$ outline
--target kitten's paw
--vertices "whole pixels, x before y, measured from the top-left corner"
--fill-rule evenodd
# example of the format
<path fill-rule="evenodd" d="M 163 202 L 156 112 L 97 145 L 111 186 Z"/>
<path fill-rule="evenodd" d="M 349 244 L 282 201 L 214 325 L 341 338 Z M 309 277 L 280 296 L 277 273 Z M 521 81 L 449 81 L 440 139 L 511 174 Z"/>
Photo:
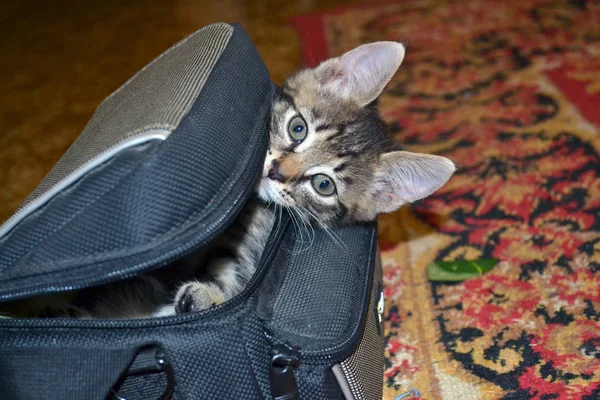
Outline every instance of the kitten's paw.
<path fill-rule="evenodd" d="M 194 282 L 196 281 L 183 284 L 178 290 L 174 300 L 176 314 L 181 314 L 200 311 L 220 304 L 225 301 L 225 295 L 218 285 L 210 282 Z"/>

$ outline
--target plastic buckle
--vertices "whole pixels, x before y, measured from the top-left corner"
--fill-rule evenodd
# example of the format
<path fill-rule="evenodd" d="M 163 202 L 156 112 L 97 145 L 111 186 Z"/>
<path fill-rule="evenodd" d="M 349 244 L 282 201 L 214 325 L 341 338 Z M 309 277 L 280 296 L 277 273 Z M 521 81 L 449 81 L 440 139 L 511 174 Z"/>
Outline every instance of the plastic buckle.
<path fill-rule="evenodd" d="M 269 371 L 269 376 L 271 385 L 271 389 L 274 400 L 287 400 L 298 399 L 298 387 L 294 372 L 294 368 L 299 367 L 301 360 L 300 348 L 285 344 L 278 344 L 273 347 L 271 353 L 271 365 Z"/>

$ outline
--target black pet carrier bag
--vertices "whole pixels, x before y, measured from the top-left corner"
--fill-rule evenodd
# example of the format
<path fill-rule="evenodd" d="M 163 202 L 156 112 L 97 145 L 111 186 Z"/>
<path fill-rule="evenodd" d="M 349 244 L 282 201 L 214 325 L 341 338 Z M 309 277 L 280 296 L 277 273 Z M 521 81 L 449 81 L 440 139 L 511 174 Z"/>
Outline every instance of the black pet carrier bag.
<path fill-rule="evenodd" d="M 102 102 L 79 138 L 18 210 L 0 229 L 0 300 L 1 304 L 45 294 L 64 292 L 126 279 L 167 265 L 206 244 L 231 223 L 250 196 L 262 166 L 268 143 L 270 101 L 275 87 L 257 51 L 243 29 L 236 25 L 216 24 L 200 30 L 173 46 Z M 343 246 L 319 230 L 310 249 L 302 241 L 285 213 L 276 222 L 255 276 L 238 297 L 206 311 L 172 317 L 131 320 L 103 320 L 23 318 L 0 317 L 0 400 L 204 399 L 380 399 L 382 394 L 383 350 L 381 319 L 383 304 L 375 225 L 340 228 L 335 231 Z"/>

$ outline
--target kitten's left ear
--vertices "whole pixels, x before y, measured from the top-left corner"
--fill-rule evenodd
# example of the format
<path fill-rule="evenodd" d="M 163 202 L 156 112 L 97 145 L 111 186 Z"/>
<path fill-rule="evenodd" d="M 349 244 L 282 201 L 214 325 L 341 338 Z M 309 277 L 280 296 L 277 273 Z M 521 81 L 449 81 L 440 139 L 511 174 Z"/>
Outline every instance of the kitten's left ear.
<path fill-rule="evenodd" d="M 397 70 L 402 62 L 405 54 L 405 48 L 401 43 L 393 42 L 375 42 L 360 46 L 346 53 L 339 57 L 328 60 L 319 65 L 316 70 L 320 82 L 325 89 L 345 98 L 353 100 L 361 106 L 371 103 L 378 97 Z"/>
<path fill-rule="evenodd" d="M 375 198 L 377 213 L 385 213 L 394 211 L 403 205 L 427 197 L 445 184 L 449 179 L 456 169 L 455 164 L 445 157 L 401 151 L 396 151 L 382 154 L 375 175 L 372 190 L 375 194 Z"/>

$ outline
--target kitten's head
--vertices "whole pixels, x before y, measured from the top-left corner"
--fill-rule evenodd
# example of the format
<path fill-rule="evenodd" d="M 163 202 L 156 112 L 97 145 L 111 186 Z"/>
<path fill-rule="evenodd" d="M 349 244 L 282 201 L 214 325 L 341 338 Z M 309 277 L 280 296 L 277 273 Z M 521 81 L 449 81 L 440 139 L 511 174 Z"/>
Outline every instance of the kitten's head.
<path fill-rule="evenodd" d="M 405 152 L 386 135 L 385 126 L 378 113 L 375 101 L 401 64 L 405 50 L 401 44 L 393 42 L 379 42 L 361 46 L 337 58 L 329 59 L 313 69 L 302 70 L 288 79 L 274 100 L 270 130 L 270 144 L 258 190 L 259 195 L 263 200 L 284 206 L 295 207 L 310 217 L 311 214 L 327 225 L 375 220 L 377 214 L 394 211 L 404 204 L 415 201 L 429 195 L 443 185 L 455 170 L 454 164 L 445 157 Z"/>

